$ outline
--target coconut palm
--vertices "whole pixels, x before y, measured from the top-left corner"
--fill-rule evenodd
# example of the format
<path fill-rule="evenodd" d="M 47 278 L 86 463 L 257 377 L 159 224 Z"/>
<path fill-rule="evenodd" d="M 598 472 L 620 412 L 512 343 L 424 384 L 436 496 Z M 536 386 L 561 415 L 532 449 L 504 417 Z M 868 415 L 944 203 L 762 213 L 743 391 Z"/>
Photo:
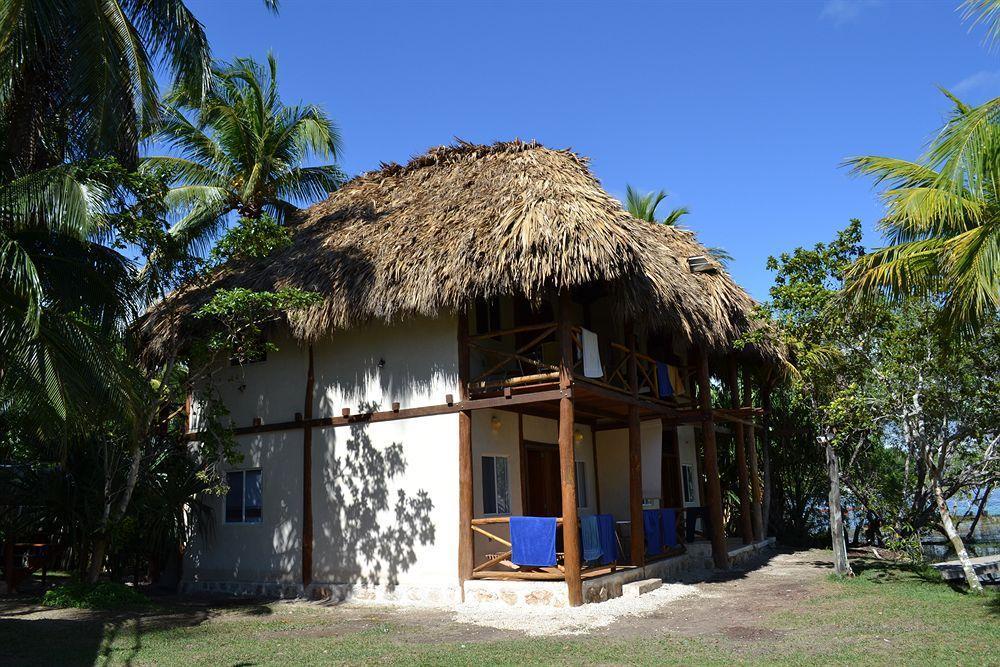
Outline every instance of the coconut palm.
<path fill-rule="evenodd" d="M 657 207 L 668 197 L 667 191 L 661 190 L 657 192 L 641 193 L 627 185 L 624 208 L 634 217 L 645 221 L 680 227 L 679 220 L 690 213 L 690 208 L 683 206 L 674 208 L 662 219 L 658 220 L 656 216 Z M 733 258 L 725 249 L 718 247 L 708 247 L 707 251 L 721 264 L 726 267 Z"/>
<path fill-rule="evenodd" d="M 1000 161 L 1000 124 L 996 115 L 983 115 L 982 107 L 970 107 L 945 91 L 956 107 L 952 116 L 924 159 L 917 162 L 877 156 L 856 157 L 847 161 L 854 173 L 875 176 L 876 185 L 885 185 L 882 195 L 887 211 L 880 225 L 890 245 L 859 259 L 849 272 L 852 292 L 860 296 L 885 295 L 895 298 L 918 295 L 943 298 L 946 321 L 958 331 L 973 330 L 989 318 L 995 317 L 1000 305 L 1000 183 L 995 167 Z M 970 132 L 970 121 L 976 129 Z"/>
<path fill-rule="evenodd" d="M 180 216 L 169 232 L 184 248 L 203 250 L 225 224 L 229 213 L 236 211 L 241 217 L 258 219 L 266 213 L 281 222 L 288 213 L 297 210 L 296 203 L 309 202 L 327 195 L 345 180 L 337 165 L 301 166 L 312 157 L 337 159 L 341 150 L 341 140 L 335 124 L 318 105 L 285 106 L 278 96 L 277 61 L 269 54 L 265 67 L 251 59 L 240 59 L 215 67 L 212 87 L 201 103 L 182 88 L 168 98 L 158 139 L 170 146 L 176 155 L 145 158 L 143 169 L 160 171 L 174 183 L 166 202 Z"/>

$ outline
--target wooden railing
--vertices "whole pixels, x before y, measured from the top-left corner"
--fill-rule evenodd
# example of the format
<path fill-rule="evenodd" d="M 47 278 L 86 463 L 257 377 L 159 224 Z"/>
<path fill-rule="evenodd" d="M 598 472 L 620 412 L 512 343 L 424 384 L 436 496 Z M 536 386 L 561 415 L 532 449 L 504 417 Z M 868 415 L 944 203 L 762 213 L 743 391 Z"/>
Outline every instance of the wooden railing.
<path fill-rule="evenodd" d="M 484 579 L 547 580 L 563 580 L 565 576 L 564 553 L 558 551 L 556 565 L 551 567 L 542 567 L 520 566 L 511 561 L 513 544 L 508 539 L 490 531 L 487 527 L 498 525 L 509 525 L 511 517 L 485 517 L 471 520 L 472 531 L 500 544 L 506 549 L 490 555 L 484 562 L 473 568 L 473 578 Z M 616 561 L 608 565 L 600 565 L 581 568 L 581 575 L 614 572 L 618 565 Z M 556 517 L 557 531 L 562 529 L 564 520 L 560 517 Z M 490 569 L 499 566 L 507 568 L 503 570 Z"/>
<path fill-rule="evenodd" d="M 469 385 L 471 391 L 478 392 L 557 381 L 559 376 L 558 322 L 546 322 L 468 336 L 469 348 L 480 353 L 484 369 L 471 379 Z M 660 385 L 657 370 L 658 362 L 655 358 L 613 341 L 602 352 L 603 377 L 584 379 L 627 393 L 633 393 L 654 399 L 660 399 Z M 572 327 L 572 371 L 575 376 L 583 378 L 583 353 L 581 327 Z M 505 349 L 490 345 L 489 341 L 502 341 L 506 338 L 524 334 L 534 334 L 527 342 Z M 638 387 L 631 386 L 629 365 L 634 354 Z"/>
<path fill-rule="evenodd" d="M 558 378 L 559 368 L 557 364 L 545 360 L 543 345 L 547 343 L 557 345 L 558 323 L 534 324 L 469 336 L 469 347 L 480 352 L 484 359 L 490 359 L 495 362 L 470 380 L 471 387 L 478 390 L 535 383 Z M 511 350 L 498 349 L 485 343 L 490 340 L 501 340 L 505 337 L 530 333 L 535 334 L 528 342 Z"/>

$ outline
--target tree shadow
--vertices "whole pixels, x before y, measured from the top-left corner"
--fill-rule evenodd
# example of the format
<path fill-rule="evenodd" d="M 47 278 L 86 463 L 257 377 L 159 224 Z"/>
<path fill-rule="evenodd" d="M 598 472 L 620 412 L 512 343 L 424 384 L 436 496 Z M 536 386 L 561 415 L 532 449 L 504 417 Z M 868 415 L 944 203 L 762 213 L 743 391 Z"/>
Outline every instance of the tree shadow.
<path fill-rule="evenodd" d="M 392 592 L 399 583 L 399 576 L 417 561 L 417 545 L 432 545 L 435 540 L 435 527 L 430 515 L 435 505 L 426 489 L 408 491 L 405 487 L 407 465 L 403 443 L 393 440 L 381 445 L 373 441 L 371 424 L 360 422 L 351 425 L 349 438 L 341 442 L 336 438 L 340 430 L 328 429 L 326 439 L 314 444 L 325 449 L 319 498 L 315 498 L 317 525 L 314 553 L 314 575 L 317 580 L 383 588 Z M 369 402 L 358 406 L 361 414 L 379 410 L 378 404 Z"/>

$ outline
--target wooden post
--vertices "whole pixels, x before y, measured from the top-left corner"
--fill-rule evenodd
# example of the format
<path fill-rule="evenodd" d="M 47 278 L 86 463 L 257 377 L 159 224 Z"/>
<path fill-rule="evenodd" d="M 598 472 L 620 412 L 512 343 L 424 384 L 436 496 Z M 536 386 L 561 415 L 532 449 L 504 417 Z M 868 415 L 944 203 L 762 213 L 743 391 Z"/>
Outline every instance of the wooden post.
<path fill-rule="evenodd" d="M 728 569 L 729 563 L 722 509 L 721 492 L 717 455 L 715 425 L 712 409 L 709 361 L 707 351 L 703 349 L 697 349 L 698 386 L 699 401 L 702 414 L 702 428 L 705 470 L 707 481 L 707 502 L 711 532 L 712 552 L 715 568 Z"/>
<path fill-rule="evenodd" d="M 745 446 L 745 424 L 741 421 L 735 421 L 733 441 L 738 478 L 738 490 L 740 510 L 739 515 L 740 534 L 744 544 L 751 544 L 753 540 L 753 532 L 751 514 L 750 485 Z M 728 385 L 731 407 L 736 410 L 740 407 L 739 376 L 739 369 L 735 357 L 729 357 L 729 378 Z"/>
<path fill-rule="evenodd" d="M 583 602 L 582 594 L 580 533 L 578 523 L 574 441 L 574 403 L 571 395 L 572 387 L 573 346 L 572 339 L 572 303 L 568 290 L 559 293 L 559 329 L 561 354 L 560 365 L 560 388 L 563 393 L 560 402 L 558 437 L 562 499 L 564 568 L 570 606 L 580 606 Z"/>
<path fill-rule="evenodd" d="M 756 427 L 751 425 L 745 429 L 746 446 L 748 457 L 751 488 L 751 515 L 753 539 L 755 542 L 763 539 L 763 527 L 761 500 L 761 485 L 756 442 Z M 742 396 L 742 405 L 749 408 L 752 404 L 752 378 L 749 369 L 744 365 L 742 375 L 743 379 Z"/>
<path fill-rule="evenodd" d="M 593 469 L 595 496 L 595 503 L 596 513 L 600 514 L 602 508 L 601 503 L 600 486 L 598 462 L 598 450 L 596 442 L 597 433 L 591 426 L 591 436 L 593 463 Z"/>
<path fill-rule="evenodd" d="M 312 494 L 312 426 L 303 425 L 303 486 L 302 509 L 302 582 L 303 588 L 309 586 L 313 579 L 313 548 L 314 544 Z M 308 366 L 303 414 L 304 424 L 308 424 L 313 415 L 314 389 L 315 380 L 314 373 L 314 356 L 313 347 L 310 343 L 308 347 Z"/>
<path fill-rule="evenodd" d="M 527 454 L 523 431 L 523 413 L 517 412 L 518 426 L 519 476 L 521 487 L 521 515 L 527 514 L 528 492 Z"/>
<path fill-rule="evenodd" d="M 771 482 L 771 473 L 769 452 L 770 444 L 770 436 L 771 414 L 772 407 L 771 396 L 772 387 L 769 381 L 765 381 L 761 388 L 761 400 L 764 413 L 762 420 L 761 442 L 763 465 L 762 531 L 765 538 L 769 532 L 771 496 L 772 489 Z"/>
<path fill-rule="evenodd" d="M 472 578 L 474 563 L 474 547 L 472 523 L 473 515 L 472 412 L 466 409 L 458 413 L 459 431 L 459 450 L 458 454 L 459 474 L 459 530 L 458 573 L 464 602 L 464 582 Z M 463 309 L 458 315 L 458 375 L 460 399 L 464 401 L 468 398 L 468 385 L 470 370 L 470 363 L 468 339 L 469 333 L 467 312 Z"/>
<path fill-rule="evenodd" d="M 630 531 L 630 563 L 635 566 L 643 566 L 645 562 L 645 550 L 642 507 L 642 496 L 641 429 L 638 408 L 636 404 L 630 404 L 628 414 L 629 487 Z M 627 323 L 625 334 L 630 356 L 628 367 L 630 389 L 634 398 L 638 395 L 638 379 L 637 360 L 635 354 L 635 335 L 632 323 Z"/>

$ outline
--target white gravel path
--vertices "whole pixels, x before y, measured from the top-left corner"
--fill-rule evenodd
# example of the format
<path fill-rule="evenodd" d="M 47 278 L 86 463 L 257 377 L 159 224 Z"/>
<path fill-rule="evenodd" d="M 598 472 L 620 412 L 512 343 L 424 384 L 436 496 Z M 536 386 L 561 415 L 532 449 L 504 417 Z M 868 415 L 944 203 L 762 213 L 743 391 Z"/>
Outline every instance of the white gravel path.
<path fill-rule="evenodd" d="M 639 616 L 653 612 L 670 603 L 683 597 L 704 595 L 692 584 L 664 583 L 660 588 L 635 598 L 618 597 L 607 601 L 566 608 L 538 607 L 507 607 L 500 605 L 462 605 L 457 608 L 455 621 L 504 630 L 522 631 L 531 636 L 585 634 L 595 629 L 605 627 L 623 617 Z"/>

